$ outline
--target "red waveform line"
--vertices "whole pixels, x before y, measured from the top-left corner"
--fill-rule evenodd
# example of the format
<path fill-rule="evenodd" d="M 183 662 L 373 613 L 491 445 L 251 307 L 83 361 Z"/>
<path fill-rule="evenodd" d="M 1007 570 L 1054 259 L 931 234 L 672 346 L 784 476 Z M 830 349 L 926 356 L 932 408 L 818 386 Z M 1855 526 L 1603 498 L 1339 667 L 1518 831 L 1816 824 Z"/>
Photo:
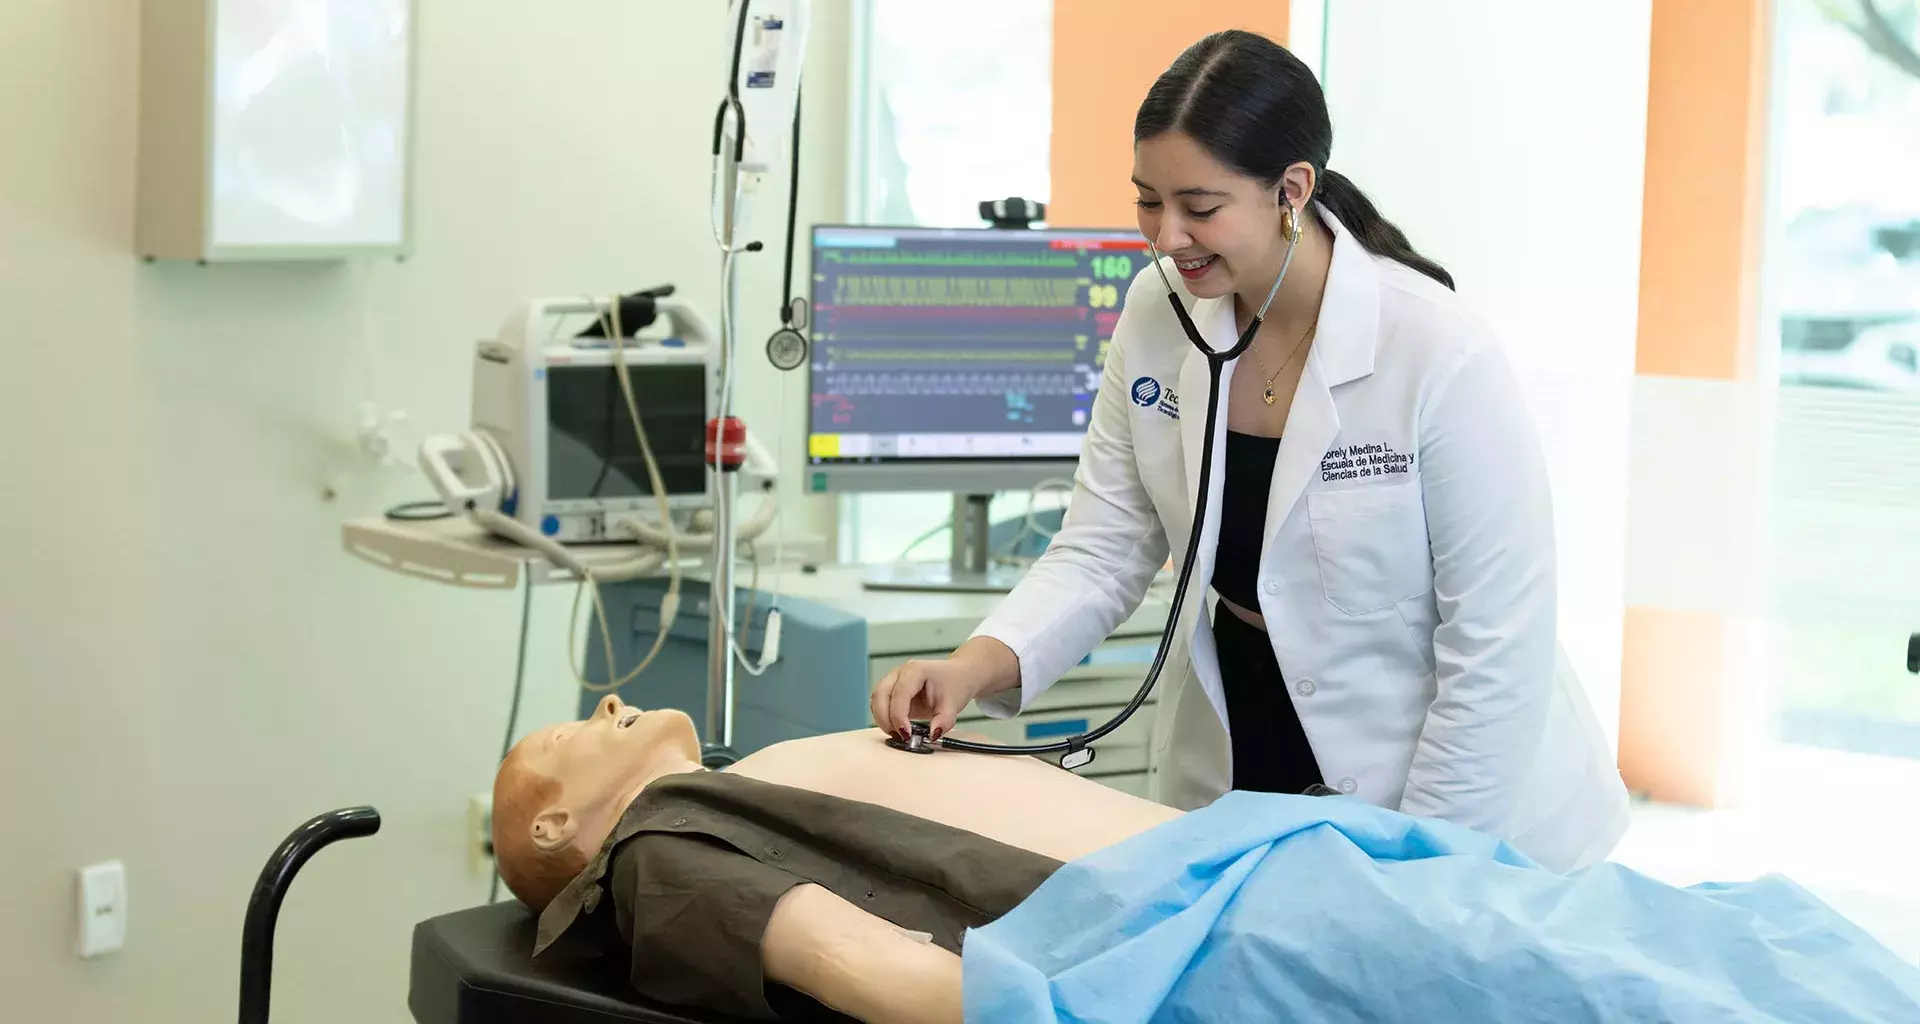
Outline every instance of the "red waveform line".
<path fill-rule="evenodd" d="M 1067 238 L 1055 238 L 1050 241 L 1050 249 L 1057 250 L 1123 251 L 1141 251 L 1147 248 L 1146 239 Z"/>

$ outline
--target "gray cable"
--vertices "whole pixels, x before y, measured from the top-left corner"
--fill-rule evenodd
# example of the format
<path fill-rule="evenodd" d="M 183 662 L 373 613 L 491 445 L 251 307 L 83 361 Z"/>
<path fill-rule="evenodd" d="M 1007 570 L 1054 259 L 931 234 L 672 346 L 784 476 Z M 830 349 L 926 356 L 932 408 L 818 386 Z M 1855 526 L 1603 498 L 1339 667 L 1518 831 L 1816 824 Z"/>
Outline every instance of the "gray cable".
<path fill-rule="evenodd" d="M 523 567 L 524 586 L 518 645 L 518 651 L 514 687 L 509 716 L 498 762 L 502 763 L 511 749 L 522 698 L 526 666 L 531 604 L 534 583 L 531 567 Z M 500 882 L 500 876 L 496 866 L 490 888 L 489 903 L 497 902 Z"/>

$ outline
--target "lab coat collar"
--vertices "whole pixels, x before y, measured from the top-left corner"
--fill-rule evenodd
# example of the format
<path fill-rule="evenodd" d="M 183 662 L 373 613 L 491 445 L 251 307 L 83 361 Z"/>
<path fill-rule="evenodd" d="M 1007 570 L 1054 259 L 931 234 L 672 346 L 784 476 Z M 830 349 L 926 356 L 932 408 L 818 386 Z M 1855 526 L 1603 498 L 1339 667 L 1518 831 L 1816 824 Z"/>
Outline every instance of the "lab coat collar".
<path fill-rule="evenodd" d="M 1334 247 L 1313 341 L 1289 415 L 1269 502 L 1270 534 L 1283 519 L 1338 432 L 1338 419 L 1330 389 L 1372 373 L 1378 333 L 1380 284 L 1374 257 L 1324 205 L 1315 203 L 1315 211 L 1334 235 Z M 1184 407 L 1181 426 L 1190 511 L 1197 512 L 1199 495 L 1194 491 L 1208 415 L 1215 419 L 1215 461 L 1207 507 L 1212 509 L 1221 481 L 1227 396 L 1237 360 L 1223 367 L 1218 408 L 1207 409 L 1209 377 L 1207 358 L 1190 346 L 1182 367 L 1180 393 Z M 1194 302 L 1193 319 L 1204 340 L 1215 352 L 1229 350 L 1238 337 L 1231 295 Z M 1212 550 L 1208 541 L 1202 553 Z"/>
<path fill-rule="evenodd" d="M 1378 336 L 1380 280 L 1375 258 L 1323 204 L 1315 203 L 1315 211 L 1334 236 L 1334 247 L 1319 314 L 1316 335 L 1309 354 L 1309 364 L 1318 364 L 1322 383 L 1331 388 L 1372 373 Z"/>
<path fill-rule="evenodd" d="M 1334 236 L 1333 250 L 1309 359 L 1320 362 L 1323 379 L 1331 388 L 1372 373 L 1377 338 L 1379 277 L 1375 258 L 1336 216 L 1322 204 L 1314 203 L 1315 212 Z M 1217 353 L 1232 348 L 1240 332 L 1236 323 L 1231 295 L 1195 300 L 1185 291 L 1184 284 L 1170 274 L 1204 341 Z M 1189 353 L 1189 360 L 1204 363 L 1204 358 L 1196 351 Z"/>
<path fill-rule="evenodd" d="M 1316 210 L 1334 235 L 1334 248 L 1309 356 L 1293 398 L 1270 483 L 1264 528 L 1266 538 L 1275 537 L 1317 472 L 1324 457 L 1340 434 L 1341 422 L 1331 389 L 1372 373 L 1378 334 L 1379 280 L 1374 258 L 1326 207 L 1316 204 Z"/>

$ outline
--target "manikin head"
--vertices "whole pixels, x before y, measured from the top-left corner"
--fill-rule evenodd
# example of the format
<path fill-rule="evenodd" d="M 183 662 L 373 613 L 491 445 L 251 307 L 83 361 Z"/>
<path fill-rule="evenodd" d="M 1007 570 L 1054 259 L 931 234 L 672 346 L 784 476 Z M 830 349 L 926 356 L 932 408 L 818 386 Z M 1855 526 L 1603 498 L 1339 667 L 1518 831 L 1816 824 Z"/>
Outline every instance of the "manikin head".
<path fill-rule="evenodd" d="M 642 712 L 609 693 L 587 719 L 550 726 L 530 734 L 515 745 L 501 765 L 494 784 L 492 834 L 498 872 L 514 895 L 532 909 L 543 909 L 590 860 L 629 805 L 647 784 L 666 775 L 700 770 L 698 737 L 692 722 L 684 713 L 670 709 Z"/>

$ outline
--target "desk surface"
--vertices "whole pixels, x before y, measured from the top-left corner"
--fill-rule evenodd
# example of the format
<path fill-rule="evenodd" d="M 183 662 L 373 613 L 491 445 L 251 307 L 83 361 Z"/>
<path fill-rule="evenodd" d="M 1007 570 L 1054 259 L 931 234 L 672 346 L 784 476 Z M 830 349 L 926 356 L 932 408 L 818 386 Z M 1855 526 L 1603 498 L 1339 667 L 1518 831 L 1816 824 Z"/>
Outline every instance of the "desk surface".
<path fill-rule="evenodd" d="M 1004 594 L 870 589 L 863 586 L 864 565 L 822 565 L 810 573 L 791 565 L 781 570 L 763 565 L 758 576 L 761 588 L 813 600 L 868 621 L 870 649 L 875 656 L 948 650 L 962 642 L 1004 598 Z M 456 586 L 492 589 L 517 587 L 523 572 L 531 574 L 537 584 L 572 579 L 536 552 L 489 533 L 464 518 L 409 522 L 373 517 L 343 523 L 342 548 L 356 557 L 395 572 Z M 1162 572 L 1133 616 L 1116 629 L 1115 636 L 1156 636 L 1163 630 L 1175 573 Z M 624 544 L 573 546 L 580 560 L 593 567 L 619 564 L 634 557 L 635 548 Z M 705 567 L 687 559 L 683 564 L 686 581 L 702 587 L 707 579 Z M 744 569 L 736 573 L 735 584 L 745 589 L 752 576 Z"/>
<path fill-rule="evenodd" d="M 978 623 L 995 609 L 1006 595 L 990 593 L 872 590 L 863 587 L 864 566 L 834 564 L 808 574 L 789 567 L 778 576 L 777 585 L 782 593 L 817 601 L 867 620 L 870 650 L 876 655 L 950 649 L 966 639 Z M 1174 573 L 1161 574 L 1136 612 L 1114 632 L 1116 636 L 1156 636 L 1162 631 L 1171 597 Z M 777 584 L 771 569 L 761 569 L 762 589 L 771 589 Z M 737 574 L 736 582 L 744 585 L 747 577 Z"/>
<path fill-rule="evenodd" d="M 400 574 L 456 586 L 485 589 L 518 587 L 522 571 L 532 575 L 536 583 L 572 581 L 570 572 L 553 566 L 543 554 L 491 533 L 464 517 L 413 521 L 368 517 L 342 523 L 342 546 L 350 555 Z M 633 544 L 582 544 L 568 548 L 589 568 L 598 569 L 623 564 L 638 556 Z M 682 559 L 683 568 L 692 560 Z"/>

